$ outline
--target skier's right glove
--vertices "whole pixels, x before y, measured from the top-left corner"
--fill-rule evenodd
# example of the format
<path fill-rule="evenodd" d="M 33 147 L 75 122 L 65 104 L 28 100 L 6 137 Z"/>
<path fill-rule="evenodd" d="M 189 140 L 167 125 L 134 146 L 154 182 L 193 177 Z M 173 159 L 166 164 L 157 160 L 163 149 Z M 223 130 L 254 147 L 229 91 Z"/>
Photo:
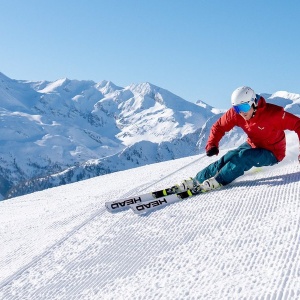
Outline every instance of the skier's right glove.
<path fill-rule="evenodd" d="M 218 155 L 219 151 L 218 147 L 214 146 L 212 147 L 206 151 L 207 156 L 212 157 L 210 156 L 217 155 Z"/>

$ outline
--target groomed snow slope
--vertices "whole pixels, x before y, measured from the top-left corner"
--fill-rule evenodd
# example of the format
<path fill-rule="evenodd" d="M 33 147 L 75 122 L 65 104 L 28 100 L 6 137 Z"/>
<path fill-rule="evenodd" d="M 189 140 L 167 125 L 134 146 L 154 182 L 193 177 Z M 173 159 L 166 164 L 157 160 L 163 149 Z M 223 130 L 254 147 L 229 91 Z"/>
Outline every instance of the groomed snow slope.
<path fill-rule="evenodd" d="M 113 214 L 108 213 L 104 207 L 104 202 L 112 198 L 119 198 L 168 186 L 194 174 L 213 160 L 202 155 L 156 164 L 112 174 L 0 202 L 0 299 L 173 299 L 300 299 L 300 166 L 295 160 L 298 154 L 298 140 L 292 132 L 289 136 L 289 151 L 286 159 L 276 166 L 250 170 L 247 174 L 223 189 L 200 195 L 144 216 L 138 216 L 129 211 Z"/>

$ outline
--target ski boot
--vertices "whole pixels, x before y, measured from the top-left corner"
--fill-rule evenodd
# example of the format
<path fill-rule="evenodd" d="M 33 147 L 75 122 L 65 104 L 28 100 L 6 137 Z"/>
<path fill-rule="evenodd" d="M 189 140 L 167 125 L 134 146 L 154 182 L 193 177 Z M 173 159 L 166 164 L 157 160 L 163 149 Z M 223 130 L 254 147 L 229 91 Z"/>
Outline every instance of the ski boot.
<path fill-rule="evenodd" d="M 195 179 L 191 178 L 184 180 L 179 184 L 173 187 L 176 191 L 176 193 L 184 192 L 188 190 L 192 192 L 192 194 L 197 194 L 200 192 L 201 192 L 202 187 L 201 186 Z"/>
<path fill-rule="evenodd" d="M 212 177 L 208 179 L 206 179 L 201 185 L 200 183 L 201 189 L 202 192 L 206 192 L 211 190 L 216 189 L 222 186 L 215 178 L 216 177 Z"/>

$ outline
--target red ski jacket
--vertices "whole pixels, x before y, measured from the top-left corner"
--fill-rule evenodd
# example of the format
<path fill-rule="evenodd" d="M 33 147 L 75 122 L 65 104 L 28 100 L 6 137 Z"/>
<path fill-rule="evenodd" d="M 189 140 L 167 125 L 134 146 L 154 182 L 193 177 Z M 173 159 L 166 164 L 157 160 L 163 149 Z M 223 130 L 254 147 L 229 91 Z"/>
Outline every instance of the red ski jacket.
<path fill-rule="evenodd" d="M 207 151 L 214 146 L 219 148 L 219 143 L 225 133 L 231 130 L 235 126 L 241 127 L 248 136 L 247 142 L 251 145 L 252 148 L 263 148 L 271 151 L 280 162 L 285 157 L 286 145 L 286 140 L 284 130 L 288 130 L 295 131 L 298 135 L 300 142 L 300 118 L 292 114 L 287 112 L 281 107 L 273 104 L 267 103 L 263 97 L 260 97 L 256 114 L 248 121 L 238 114 L 237 114 L 233 108 L 230 109 L 212 126 L 206 148 Z"/>

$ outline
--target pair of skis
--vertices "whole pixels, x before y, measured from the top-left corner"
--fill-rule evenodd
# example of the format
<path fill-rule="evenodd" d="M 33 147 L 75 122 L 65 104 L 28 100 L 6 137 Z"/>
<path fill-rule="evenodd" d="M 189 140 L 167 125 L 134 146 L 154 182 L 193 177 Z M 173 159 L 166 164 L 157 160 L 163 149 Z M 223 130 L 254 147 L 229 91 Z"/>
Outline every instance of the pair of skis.
<path fill-rule="evenodd" d="M 173 187 L 166 189 L 140 195 L 114 201 L 106 202 L 105 204 L 106 208 L 109 212 L 114 213 L 122 211 L 128 209 L 132 209 L 134 213 L 139 214 L 145 214 L 152 211 L 162 208 L 168 205 L 173 203 L 178 202 L 189 197 L 193 196 L 201 191 L 196 192 L 189 189 L 183 192 L 176 192 L 176 189 Z"/>

